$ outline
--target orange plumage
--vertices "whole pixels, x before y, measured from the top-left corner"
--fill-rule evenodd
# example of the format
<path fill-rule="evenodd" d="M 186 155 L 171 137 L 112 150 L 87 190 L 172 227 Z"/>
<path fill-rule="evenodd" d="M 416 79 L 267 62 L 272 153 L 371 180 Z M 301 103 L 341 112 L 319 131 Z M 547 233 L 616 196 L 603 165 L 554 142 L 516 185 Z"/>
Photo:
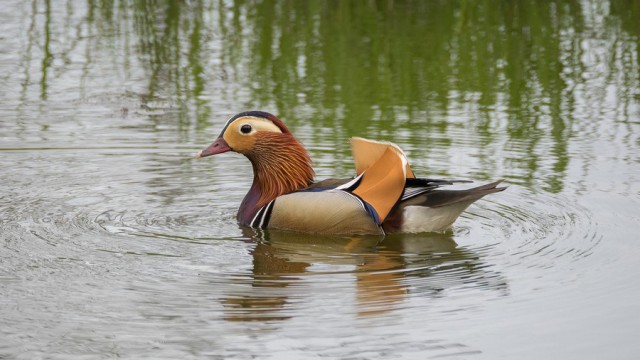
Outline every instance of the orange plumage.
<path fill-rule="evenodd" d="M 260 196 L 256 206 L 260 208 L 279 196 L 309 187 L 313 181 L 315 174 L 312 167 L 312 161 L 306 150 L 290 133 L 279 133 L 265 132 L 256 140 L 253 150 L 245 154 L 252 164 L 254 172 L 254 184 L 259 190 Z"/>

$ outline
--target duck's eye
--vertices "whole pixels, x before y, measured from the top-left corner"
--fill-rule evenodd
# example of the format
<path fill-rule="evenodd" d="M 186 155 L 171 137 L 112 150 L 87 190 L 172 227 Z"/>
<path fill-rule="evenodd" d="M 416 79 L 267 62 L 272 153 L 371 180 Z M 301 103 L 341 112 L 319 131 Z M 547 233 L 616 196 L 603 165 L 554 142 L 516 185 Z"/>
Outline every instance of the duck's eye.
<path fill-rule="evenodd" d="M 251 132 L 252 130 L 252 129 L 251 125 L 247 124 L 241 126 L 240 130 L 243 134 L 247 134 Z"/>

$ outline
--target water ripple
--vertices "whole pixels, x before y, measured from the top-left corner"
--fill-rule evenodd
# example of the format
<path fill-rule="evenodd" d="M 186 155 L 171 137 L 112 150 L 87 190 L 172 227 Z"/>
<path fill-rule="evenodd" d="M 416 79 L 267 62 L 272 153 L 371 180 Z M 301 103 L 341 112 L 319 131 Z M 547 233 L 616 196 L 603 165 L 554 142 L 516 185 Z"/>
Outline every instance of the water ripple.
<path fill-rule="evenodd" d="M 475 203 L 448 233 L 394 234 L 383 237 L 342 237 L 312 236 L 286 232 L 242 230 L 236 225 L 234 213 L 247 187 L 223 169 L 237 159 L 194 164 L 182 153 L 163 153 L 161 158 L 142 150 L 127 157 L 145 171 L 133 175 L 118 166 L 122 158 L 101 152 L 78 167 L 76 154 L 59 154 L 67 169 L 53 172 L 45 161 L 35 163 L 48 173 L 45 187 L 39 177 L 9 175 L 6 180 L 15 186 L 0 201 L 0 231 L 3 236 L 0 267 L 3 299 L 15 299 L 0 313 L 11 330 L 9 343 L 19 347 L 11 353 L 28 352 L 30 344 L 15 336 L 27 332 L 24 319 L 37 319 L 43 326 L 77 334 L 90 331 L 97 336 L 112 336 L 129 355 L 142 344 L 152 343 L 169 351 L 170 343 L 203 346 L 193 339 L 225 338 L 231 344 L 242 342 L 249 332 L 265 338 L 286 328 L 291 343 L 303 341 L 309 349 L 320 349 L 304 334 L 314 332 L 314 339 L 336 339 L 336 324 L 356 324 L 364 329 L 375 327 L 376 332 L 357 335 L 348 330 L 342 339 L 352 349 L 368 347 L 377 354 L 394 353 L 401 347 L 409 357 L 416 353 L 447 357 L 473 356 L 478 350 L 450 339 L 426 338 L 399 341 L 408 336 L 405 329 L 423 329 L 427 318 L 430 330 L 452 322 L 465 322 L 483 309 L 485 303 L 510 296 L 515 280 L 518 285 L 564 268 L 565 273 L 585 266 L 602 239 L 592 214 L 566 196 L 513 185 L 506 191 Z M 53 339 L 55 332 L 39 332 L 55 348 L 75 346 L 99 347 L 102 353 L 108 353 L 107 344 L 76 336 L 60 340 Z M 293 347 L 281 338 L 272 354 L 290 355 Z M 106 182 L 96 168 L 113 166 L 112 176 Z M 132 340 L 118 328 L 132 329 L 145 335 Z M 318 350 L 328 356 L 348 356 L 340 350 Z M 234 356 L 242 353 L 231 347 L 217 352 Z M 536 282 L 535 290 L 552 285 L 548 282 Z M 251 171 L 249 166 L 239 168 L 240 175 Z M 70 182 L 67 173 L 76 174 Z M 563 282 L 576 281 L 568 276 Z"/>

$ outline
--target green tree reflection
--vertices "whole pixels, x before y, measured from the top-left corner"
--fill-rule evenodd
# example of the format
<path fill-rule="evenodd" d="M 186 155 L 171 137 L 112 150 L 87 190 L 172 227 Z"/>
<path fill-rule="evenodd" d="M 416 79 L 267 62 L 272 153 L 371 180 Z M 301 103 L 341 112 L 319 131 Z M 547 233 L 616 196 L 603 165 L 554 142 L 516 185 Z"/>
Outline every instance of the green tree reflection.
<path fill-rule="evenodd" d="M 640 30 L 637 19 L 640 0 L 584 1 L 421 1 L 417 0 L 339 1 L 259 1 L 89 0 L 84 7 L 68 1 L 66 13 L 71 24 L 74 13 L 86 11 L 86 18 L 77 23 L 77 37 L 88 36 L 82 84 L 89 82 L 98 57 L 107 55 L 127 80 L 142 67 L 147 82 L 143 103 L 161 98 L 178 105 L 175 114 L 157 121 L 175 121 L 176 117 L 187 140 L 190 128 L 201 129 L 222 114 L 229 115 L 244 109 L 262 109 L 278 113 L 293 128 L 304 126 L 332 130 L 334 134 L 315 140 L 346 154 L 346 138 L 356 135 L 393 140 L 400 137 L 401 143 L 413 145 L 415 156 L 426 159 L 423 166 L 438 165 L 433 149 L 440 149 L 441 159 L 461 148 L 479 161 L 473 176 L 486 179 L 500 172 L 513 182 L 528 185 L 540 182 L 546 191 L 561 192 L 570 160 L 570 142 L 573 136 L 595 136 L 605 126 L 620 126 L 638 117 L 638 41 Z M 50 4 L 46 1 L 42 44 L 40 98 L 46 101 L 52 59 L 65 57 L 49 47 L 58 32 L 51 20 Z M 593 127 L 591 118 L 605 115 L 589 108 L 608 101 L 607 86 L 617 95 L 615 121 Z M 33 4 L 33 23 L 42 9 Z"/>

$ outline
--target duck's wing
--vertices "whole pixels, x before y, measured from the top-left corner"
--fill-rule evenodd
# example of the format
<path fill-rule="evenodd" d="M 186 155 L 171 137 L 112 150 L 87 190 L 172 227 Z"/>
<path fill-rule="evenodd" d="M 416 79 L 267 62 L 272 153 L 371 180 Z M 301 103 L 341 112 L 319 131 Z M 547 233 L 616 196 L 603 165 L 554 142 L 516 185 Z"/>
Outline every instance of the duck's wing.
<path fill-rule="evenodd" d="M 360 180 L 352 192 L 373 207 L 377 214 L 379 223 L 382 223 L 392 209 L 397 203 L 403 194 L 406 182 L 408 165 L 403 153 L 399 153 L 392 148 L 388 148 L 377 161 L 359 175 Z"/>
<path fill-rule="evenodd" d="M 439 183 L 430 187 L 412 187 L 408 181 L 406 195 L 409 195 L 407 191 L 413 191 L 416 195 L 409 196 L 403 196 L 399 205 L 405 205 L 424 206 L 434 208 L 441 207 L 461 202 L 473 202 L 489 194 L 505 190 L 508 187 L 497 187 L 504 180 L 500 180 L 469 189 L 459 190 L 436 189 L 444 185 L 451 185 L 455 183 L 470 182 L 462 180 L 437 180 Z M 425 190 L 420 193 L 417 193 L 421 190 Z"/>
<path fill-rule="evenodd" d="M 352 151 L 356 170 L 356 173 L 359 175 L 376 164 L 382 157 L 385 152 L 389 150 L 397 154 L 397 156 L 406 160 L 406 156 L 400 147 L 390 142 L 385 142 L 375 141 L 358 137 L 353 137 L 351 140 Z M 406 178 L 413 178 L 415 177 L 407 161 L 404 168 L 405 170 Z"/>
<path fill-rule="evenodd" d="M 473 181 L 465 180 L 437 179 L 429 178 L 414 178 L 412 179 L 407 179 L 405 184 L 405 188 L 402 196 L 400 200 L 401 202 L 412 198 L 421 194 L 426 193 L 443 186 L 449 185 L 453 185 L 459 183 L 470 183 Z"/>

